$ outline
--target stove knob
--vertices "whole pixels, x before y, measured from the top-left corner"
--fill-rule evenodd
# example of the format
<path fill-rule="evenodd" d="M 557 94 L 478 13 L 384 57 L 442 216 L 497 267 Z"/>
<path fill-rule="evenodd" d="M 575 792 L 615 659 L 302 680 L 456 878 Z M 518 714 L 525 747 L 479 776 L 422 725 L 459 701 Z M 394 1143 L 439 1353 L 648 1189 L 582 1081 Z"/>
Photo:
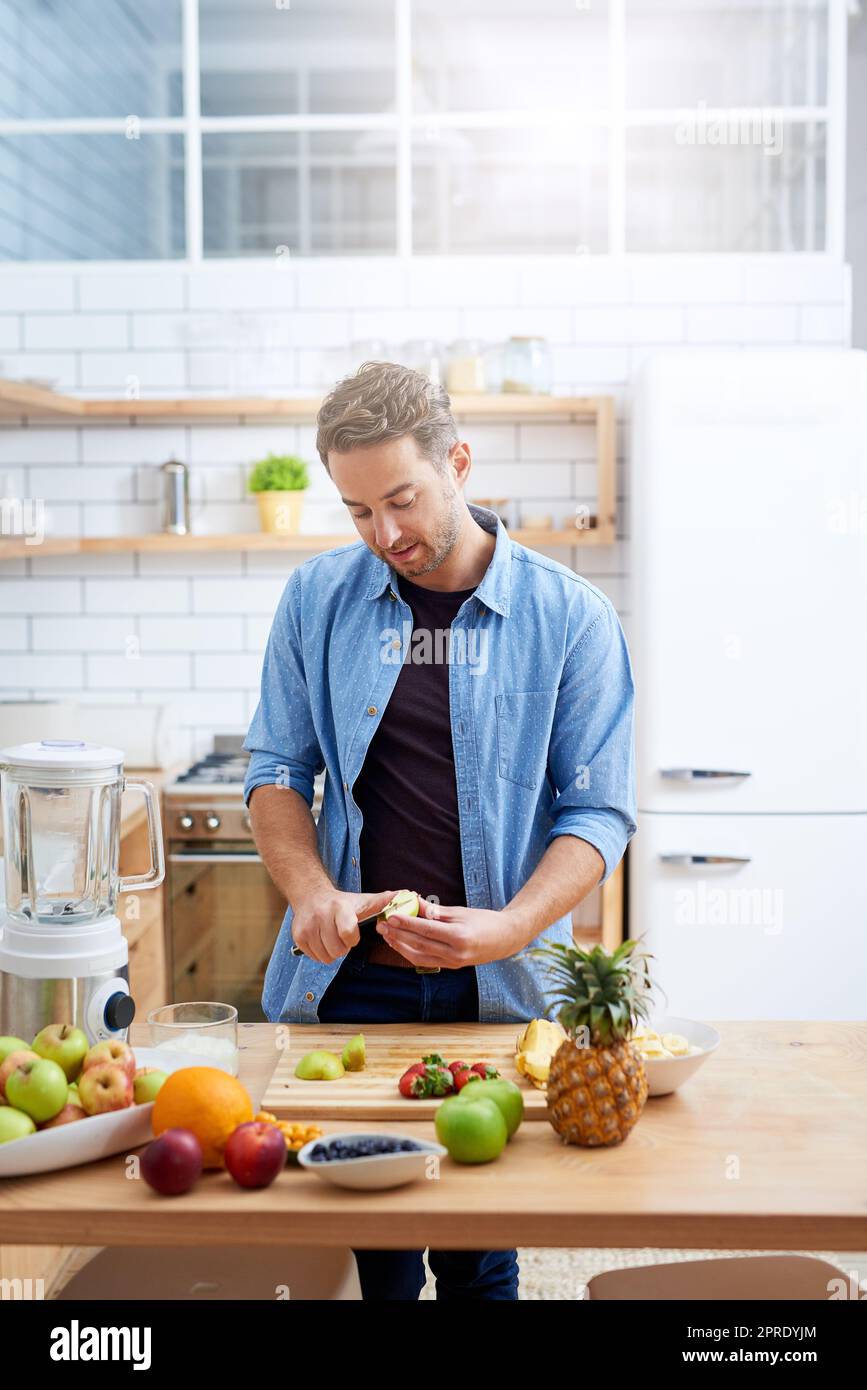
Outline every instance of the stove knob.
<path fill-rule="evenodd" d="M 220 826 L 221 822 L 219 817 L 215 813 L 210 813 L 205 816 L 204 821 L 205 826 L 208 830 L 213 831 L 217 830 Z"/>
<path fill-rule="evenodd" d="M 181 830 L 188 831 L 192 829 L 194 825 L 194 818 L 188 813 L 184 813 L 178 817 L 178 825 Z"/>

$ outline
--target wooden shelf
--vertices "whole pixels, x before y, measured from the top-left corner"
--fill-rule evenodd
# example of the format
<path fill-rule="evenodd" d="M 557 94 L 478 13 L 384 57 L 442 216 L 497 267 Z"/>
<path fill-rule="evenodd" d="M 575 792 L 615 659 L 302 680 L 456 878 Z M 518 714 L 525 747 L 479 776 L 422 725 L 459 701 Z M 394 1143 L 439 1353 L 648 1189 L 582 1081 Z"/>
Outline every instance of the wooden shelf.
<path fill-rule="evenodd" d="M 0 379 L 0 419 L 14 423 L 66 421 L 77 424 L 155 422 L 193 423 L 212 420 L 271 419 L 289 421 L 309 421 L 315 418 L 323 397 L 200 397 L 152 399 L 79 398 L 19 382 Z M 558 396 L 517 393 L 490 394 L 478 393 L 451 396 L 452 411 L 456 416 L 471 415 L 482 418 L 558 416 L 595 421 L 611 401 L 610 397 Z"/>
<path fill-rule="evenodd" d="M 316 553 L 359 540 L 358 535 L 348 534 L 282 536 L 263 532 L 177 536 L 158 533 L 138 536 L 91 538 L 48 538 L 37 544 L 29 544 L 23 539 L 0 539 L 0 561 L 44 556 L 123 553 L 189 553 L 239 551 L 278 551 Z M 615 538 L 607 528 L 592 526 L 586 529 L 544 530 L 515 529 L 508 532 L 511 538 L 531 549 L 612 544 Z"/>
<path fill-rule="evenodd" d="M 77 398 L 19 382 L 0 380 L 0 422 L 24 424 L 42 422 L 85 424 L 193 423 L 263 421 L 310 422 L 316 415 L 323 397 L 286 398 L 238 397 L 130 400 Z M 597 513 L 588 528 L 542 531 L 517 530 L 511 533 L 519 542 L 533 548 L 613 544 L 616 536 L 616 429 L 613 397 L 607 396 L 555 396 L 518 393 L 494 395 L 453 395 L 451 403 L 454 416 L 481 419 L 562 419 L 591 422 L 596 427 Z M 354 534 L 285 537 L 258 533 L 179 537 L 160 535 L 95 538 L 45 538 L 38 546 L 21 539 L 0 540 L 0 560 L 41 555 L 161 551 L 291 550 L 317 552 L 358 539 Z"/>

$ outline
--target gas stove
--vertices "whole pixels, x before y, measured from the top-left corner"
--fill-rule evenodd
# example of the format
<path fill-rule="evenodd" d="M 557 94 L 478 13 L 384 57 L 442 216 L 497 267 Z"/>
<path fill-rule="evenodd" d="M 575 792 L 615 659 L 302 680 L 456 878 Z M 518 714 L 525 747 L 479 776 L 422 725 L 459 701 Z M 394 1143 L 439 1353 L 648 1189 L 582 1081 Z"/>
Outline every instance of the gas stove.
<path fill-rule="evenodd" d="M 242 747 L 243 735 L 216 735 L 214 748 L 163 788 L 167 839 L 171 842 L 214 840 L 252 841 L 251 822 L 243 797 L 243 787 L 250 756 Z M 318 818 L 322 797 L 322 775 L 315 781 L 313 812 L 314 818 Z"/>

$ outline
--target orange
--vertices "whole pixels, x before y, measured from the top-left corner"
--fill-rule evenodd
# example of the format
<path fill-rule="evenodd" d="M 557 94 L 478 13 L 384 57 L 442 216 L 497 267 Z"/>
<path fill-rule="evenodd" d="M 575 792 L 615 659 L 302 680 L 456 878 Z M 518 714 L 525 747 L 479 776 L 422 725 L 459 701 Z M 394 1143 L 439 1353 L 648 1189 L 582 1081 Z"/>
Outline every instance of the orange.
<path fill-rule="evenodd" d="M 238 1079 L 219 1069 L 208 1067 L 188 1067 L 171 1073 L 160 1089 L 153 1104 L 152 1125 L 154 1135 L 158 1136 L 168 1129 L 178 1127 L 192 1131 L 199 1140 L 203 1151 L 204 1168 L 223 1168 L 223 1154 L 227 1140 L 238 1125 L 253 1120 L 253 1109 L 250 1096 Z"/>

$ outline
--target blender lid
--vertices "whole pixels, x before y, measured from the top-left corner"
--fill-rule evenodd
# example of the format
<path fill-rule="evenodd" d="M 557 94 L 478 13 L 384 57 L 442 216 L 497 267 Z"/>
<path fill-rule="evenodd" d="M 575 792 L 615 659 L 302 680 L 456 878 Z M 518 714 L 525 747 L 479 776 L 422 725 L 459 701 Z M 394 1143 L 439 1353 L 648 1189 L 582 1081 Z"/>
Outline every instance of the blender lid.
<path fill-rule="evenodd" d="M 124 755 L 120 749 L 87 743 L 82 740 L 47 739 L 40 742 L 25 743 L 0 750 L 0 764 L 12 767 L 25 767 L 95 769 L 109 768 L 123 763 Z"/>

